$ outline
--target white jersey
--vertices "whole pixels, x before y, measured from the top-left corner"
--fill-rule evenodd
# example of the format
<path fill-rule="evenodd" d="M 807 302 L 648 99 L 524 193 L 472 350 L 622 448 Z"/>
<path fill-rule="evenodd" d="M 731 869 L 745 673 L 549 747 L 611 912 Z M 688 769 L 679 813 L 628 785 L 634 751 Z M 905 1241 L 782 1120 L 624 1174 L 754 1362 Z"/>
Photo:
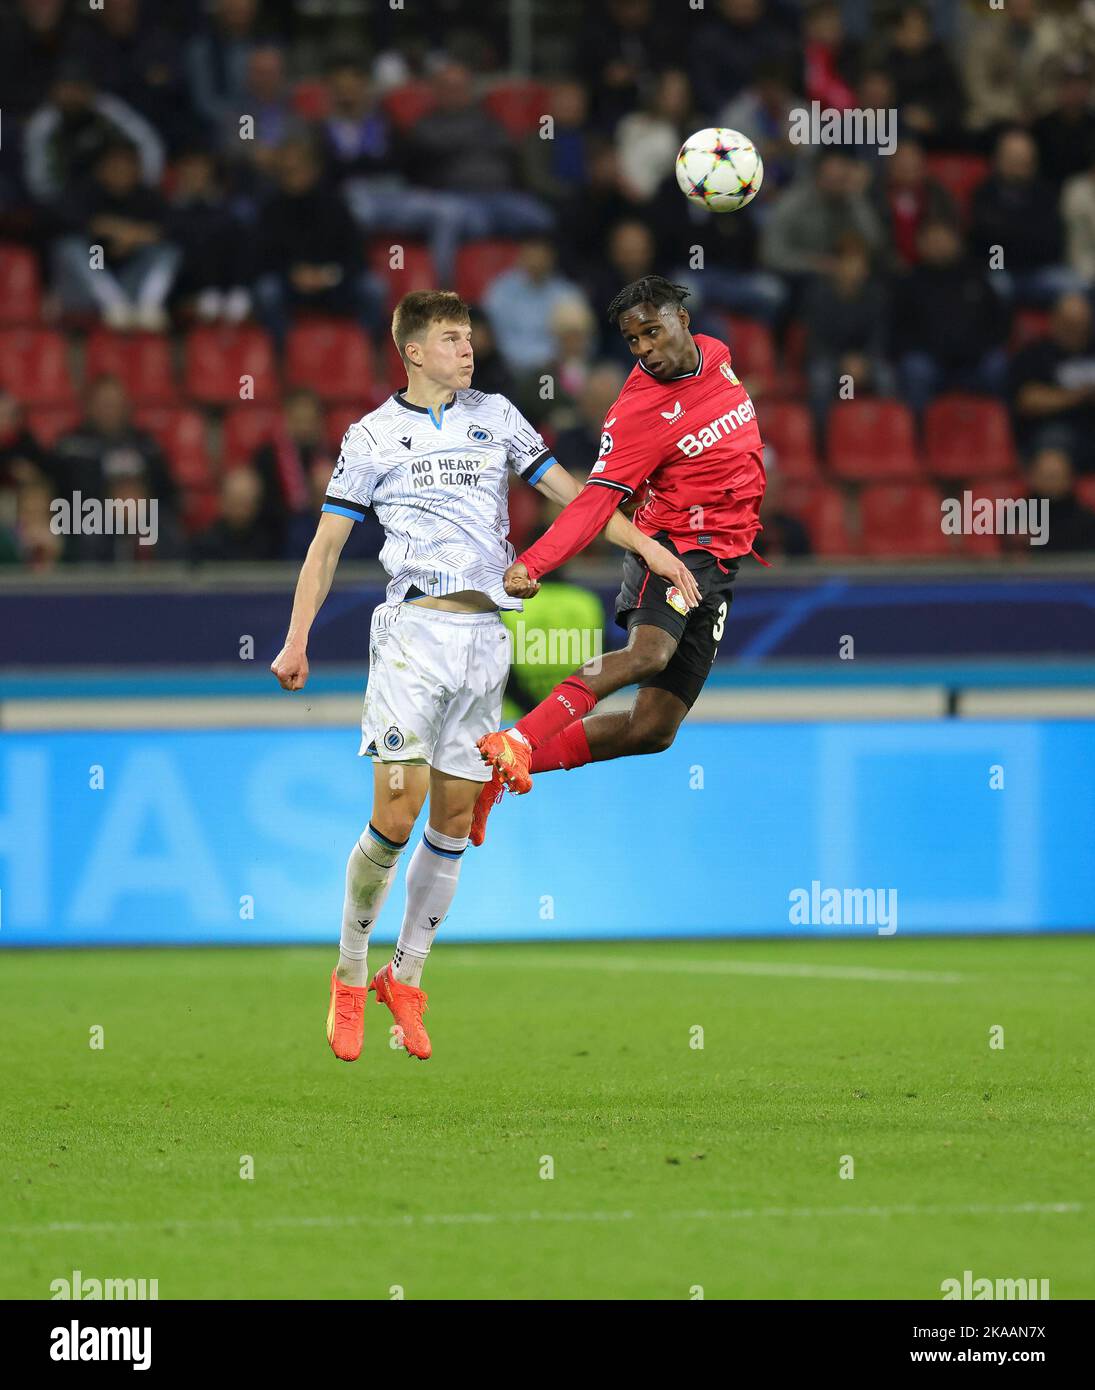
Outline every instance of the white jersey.
<path fill-rule="evenodd" d="M 407 403 L 399 391 L 347 430 L 322 510 L 361 520 L 371 505 L 387 536 L 379 558 L 391 578 L 385 595 L 388 604 L 420 596 L 439 596 L 465 590 L 480 590 L 505 609 L 521 609 L 521 601 L 506 595 L 501 579 L 516 553 L 508 541 L 508 469 L 534 484 L 555 461 L 541 436 L 505 396 L 460 389 L 438 413 Z"/>

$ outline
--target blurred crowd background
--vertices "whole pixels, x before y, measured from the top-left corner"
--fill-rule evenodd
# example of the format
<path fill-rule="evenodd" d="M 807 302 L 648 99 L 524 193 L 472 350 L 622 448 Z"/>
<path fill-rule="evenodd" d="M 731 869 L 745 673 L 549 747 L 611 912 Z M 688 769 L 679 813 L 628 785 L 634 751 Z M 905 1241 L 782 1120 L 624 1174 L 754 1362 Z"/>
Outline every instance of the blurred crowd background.
<path fill-rule="evenodd" d="M 0 16 L 0 562 L 8 566 L 290 560 L 304 555 L 344 428 L 404 381 L 388 331 L 392 304 L 410 288 L 453 287 L 474 306 L 475 386 L 511 395 L 542 431 L 562 463 L 584 478 L 631 357 L 604 309 L 621 284 L 653 271 L 688 284 L 695 328 L 725 337 L 758 408 L 771 478 L 762 548 L 768 556 L 981 557 L 1008 553 L 1008 537 L 942 535 L 941 496 L 1046 497 L 1051 551 L 1095 551 L 1095 2 L 1007 0 L 1007 5 L 709 0 L 700 10 L 666 0 L 407 0 L 402 10 L 368 0 L 218 0 L 186 6 L 111 0 L 100 10 L 64 0 L 4 0 Z M 718 217 L 690 204 L 677 189 L 672 165 L 683 138 L 712 123 L 745 131 L 763 152 L 765 187 L 747 211 Z M 54 534 L 49 501 L 72 495 L 159 500 L 159 540 Z M 811 104 L 897 110 L 897 150 L 792 144 L 790 112 Z M 551 520 L 537 493 L 515 486 L 510 508 L 516 544 Z M 346 553 L 375 557 L 380 532 L 367 521 Z"/>

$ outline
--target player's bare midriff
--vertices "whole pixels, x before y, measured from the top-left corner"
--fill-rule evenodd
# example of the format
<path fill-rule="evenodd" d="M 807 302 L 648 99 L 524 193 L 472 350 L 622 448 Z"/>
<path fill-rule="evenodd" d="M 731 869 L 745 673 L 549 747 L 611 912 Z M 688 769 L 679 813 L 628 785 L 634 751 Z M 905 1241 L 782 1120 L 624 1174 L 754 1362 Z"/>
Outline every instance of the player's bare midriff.
<path fill-rule="evenodd" d="M 426 597 L 409 600 L 410 604 L 443 611 L 462 613 L 473 613 L 497 611 L 498 604 L 482 591 L 468 590 L 441 597 Z"/>

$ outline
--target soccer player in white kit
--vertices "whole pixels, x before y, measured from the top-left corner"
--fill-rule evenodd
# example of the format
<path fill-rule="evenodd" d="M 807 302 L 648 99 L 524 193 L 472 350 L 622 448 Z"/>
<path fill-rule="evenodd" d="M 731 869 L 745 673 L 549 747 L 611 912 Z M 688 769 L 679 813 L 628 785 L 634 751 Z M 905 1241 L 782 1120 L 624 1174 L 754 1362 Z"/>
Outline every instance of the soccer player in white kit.
<path fill-rule="evenodd" d="M 478 795 L 491 774 L 478 753 L 477 740 L 498 728 L 510 660 L 509 639 L 498 610 L 523 607 L 504 592 L 503 575 L 515 556 L 508 535 L 508 469 L 563 506 L 579 493 L 579 484 L 554 460 L 543 439 L 506 397 L 470 390 L 473 362 L 468 308 L 453 292 L 422 291 L 406 295 L 396 307 L 391 330 L 407 371 L 408 385 L 348 429 L 298 582 L 285 645 L 270 667 L 285 690 L 301 690 L 308 678 L 307 639 L 352 528 L 372 506 L 386 534 L 379 558 L 390 578 L 385 599 L 373 612 L 360 752 L 373 758 L 373 807 L 369 823 L 351 850 L 347 868 L 339 960 L 331 975 L 327 1038 L 337 1057 L 350 1062 L 360 1056 L 367 992 L 390 1008 L 408 1054 L 427 1059 L 432 1048 L 421 1017 L 428 1001 L 419 982 L 434 936 L 453 899 Z M 393 959 L 366 984 L 368 940 L 428 793 L 429 821 L 407 867 L 405 913 Z M 693 604 L 700 598 L 691 574 L 677 557 L 616 513 L 604 532 L 609 540 L 637 553 Z"/>

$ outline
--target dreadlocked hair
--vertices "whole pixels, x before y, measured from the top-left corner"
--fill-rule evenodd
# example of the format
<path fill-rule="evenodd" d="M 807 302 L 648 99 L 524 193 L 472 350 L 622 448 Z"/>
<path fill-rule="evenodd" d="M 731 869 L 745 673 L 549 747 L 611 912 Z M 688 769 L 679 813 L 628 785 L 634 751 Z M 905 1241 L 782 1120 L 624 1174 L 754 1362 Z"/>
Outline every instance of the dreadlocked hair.
<path fill-rule="evenodd" d="M 644 303 L 652 303 L 657 309 L 670 303 L 679 307 L 691 293 L 686 286 L 672 283 L 660 275 L 649 275 L 641 278 L 625 286 L 614 298 L 608 308 L 607 314 L 610 321 L 617 322 L 621 314 Z"/>

